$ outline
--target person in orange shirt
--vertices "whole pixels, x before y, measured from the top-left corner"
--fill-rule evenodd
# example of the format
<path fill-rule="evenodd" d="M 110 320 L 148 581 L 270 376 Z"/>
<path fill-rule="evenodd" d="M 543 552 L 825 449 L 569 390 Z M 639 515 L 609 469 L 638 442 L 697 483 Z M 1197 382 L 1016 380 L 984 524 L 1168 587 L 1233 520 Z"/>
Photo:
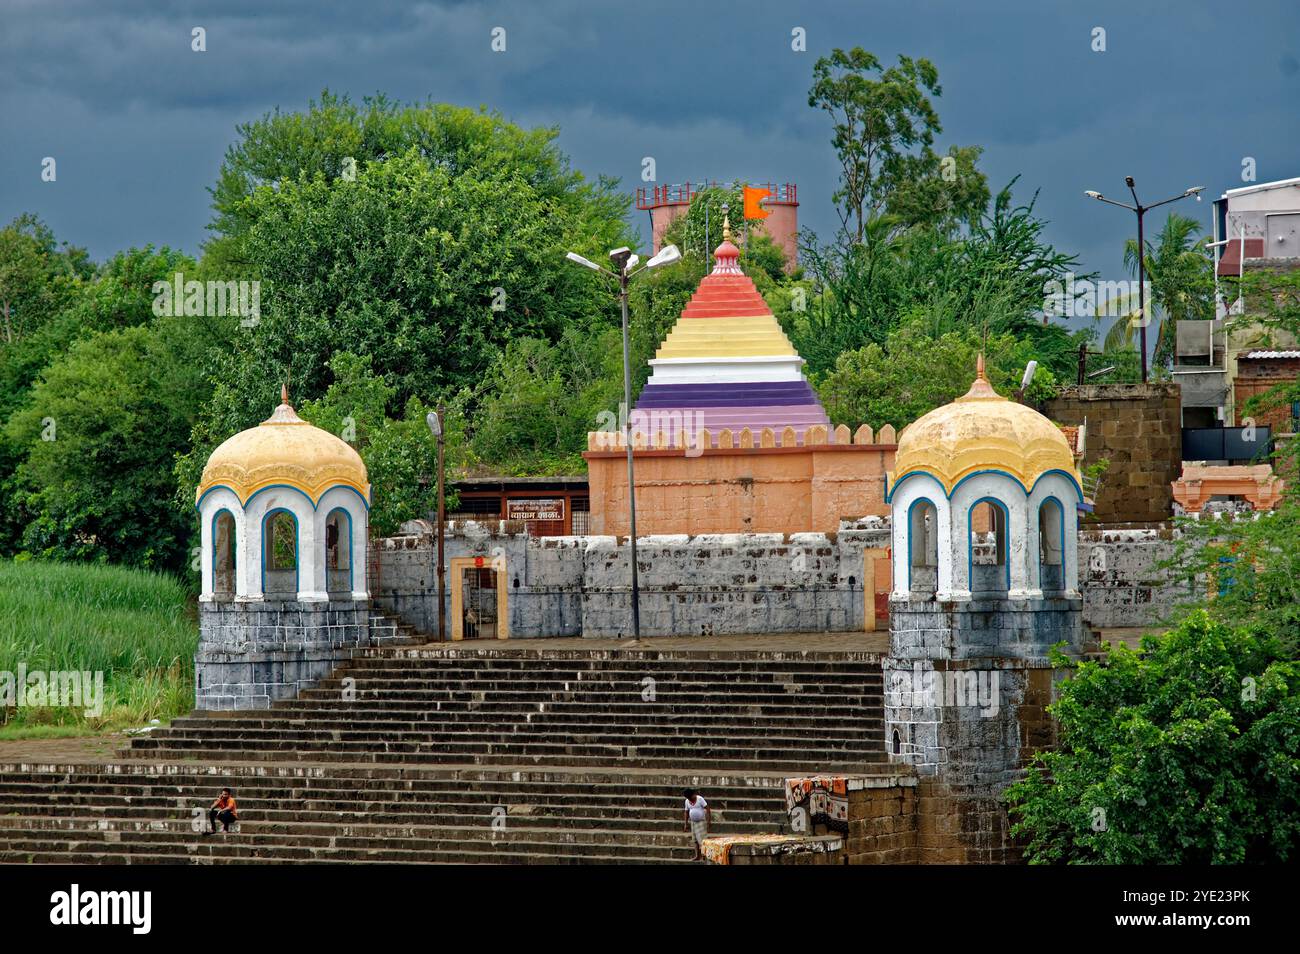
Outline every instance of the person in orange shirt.
<path fill-rule="evenodd" d="M 238 821 L 237 810 L 237 802 L 229 788 L 223 788 L 219 796 L 212 804 L 208 812 L 208 817 L 211 828 L 203 834 L 215 833 L 217 829 L 217 822 L 222 823 L 223 831 L 228 832 L 231 824 Z"/>

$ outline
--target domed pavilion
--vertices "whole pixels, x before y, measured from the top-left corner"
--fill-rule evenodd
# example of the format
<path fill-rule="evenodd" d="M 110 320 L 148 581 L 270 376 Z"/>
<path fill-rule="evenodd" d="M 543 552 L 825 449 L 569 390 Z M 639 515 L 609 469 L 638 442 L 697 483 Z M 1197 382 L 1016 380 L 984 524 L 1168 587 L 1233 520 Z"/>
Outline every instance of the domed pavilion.
<path fill-rule="evenodd" d="M 355 600 L 367 599 L 365 563 L 370 490 L 366 468 L 357 451 L 338 437 L 298 418 L 283 388 L 281 403 L 267 420 L 228 439 L 213 452 L 205 467 L 195 496 L 202 527 L 202 601 L 284 599 L 312 602 L 335 598 Z"/>
<path fill-rule="evenodd" d="M 906 428 L 899 439 L 892 472 L 887 475 L 886 499 L 893 513 L 893 598 L 971 599 L 973 594 L 1022 599 L 1040 598 L 1045 594 L 1078 596 L 1077 539 L 1078 504 L 1084 500 L 1073 451 L 1061 429 L 1032 408 L 999 396 L 986 379 L 982 355 L 971 390 L 951 403 L 931 411 Z"/>
<path fill-rule="evenodd" d="M 357 647 L 369 644 L 370 611 L 367 581 L 368 512 L 372 495 L 366 468 L 356 450 L 338 437 L 299 418 L 282 387 L 281 402 L 267 420 L 226 440 L 210 456 L 195 494 L 201 527 L 200 643 L 196 656 L 196 704 L 199 709 L 259 709 L 278 699 L 290 698 L 325 676 Z"/>

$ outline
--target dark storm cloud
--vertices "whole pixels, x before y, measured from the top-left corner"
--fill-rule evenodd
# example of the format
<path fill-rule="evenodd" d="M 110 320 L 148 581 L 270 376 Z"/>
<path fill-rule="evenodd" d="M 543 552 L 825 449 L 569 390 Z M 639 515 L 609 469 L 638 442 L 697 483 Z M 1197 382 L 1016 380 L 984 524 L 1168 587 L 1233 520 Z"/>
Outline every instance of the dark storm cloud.
<path fill-rule="evenodd" d="M 943 84 L 941 144 L 983 145 L 983 166 L 996 187 L 1019 175 L 1018 197 L 1041 190 L 1037 210 L 1051 221 L 1050 238 L 1111 277 L 1119 277 L 1122 243 L 1132 227 L 1120 212 L 1083 199 L 1086 187 L 1119 194 L 1124 174 L 1133 174 L 1151 200 L 1203 183 L 1211 195 L 1239 185 L 1242 157 L 1257 159 L 1260 181 L 1300 175 L 1300 132 L 1294 119 L 1300 15 L 1293 1 L 1223 3 L 859 2 L 662 2 L 644 7 L 586 2 L 438 3 L 361 2 L 43 3 L 10 0 L 0 13 L 0 57 L 6 65 L 0 100 L 8 148 L 0 152 L 0 219 L 31 209 L 47 219 L 60 237 L 86 245 L 100 258 L 131 244 L 166 243 L 197 252 L 208 218 L 207 193 L 237 124 L 275 108 L 298 109 L 325 88 L 358 97 L 380 91 L 400 100 L 426 99 L 496 108 L 523 125 L 559 125 L 562 145 L 583 172 L 619 176 L 629 190 L 640 185 L 641 157 L 654 156 L 660 182 L 713 177 L 791 180 L 800 184 L 801 223 L 828 233 L 836 221 L 830 202 L 836 174 L 827 121 L 806 102 L 813 61 L 834 46 L 863 45 L 889 63 L 901 52 L 935 61 Z M 40 182 L 40 159 L 58 159 L 58 183 Z M 190 51 L 190 30 L 206 28 L 208 53 Z M 792 28 L 807 29 L 808 53 L 790 51 Z M 490 51 L 490 30 L 506 28 L 507 53 Z M 1106 53 L 1091 51 L 1092 28 L 1106 29 Z M 1209 203 L 1178 207 L 1208 224 Z"/>

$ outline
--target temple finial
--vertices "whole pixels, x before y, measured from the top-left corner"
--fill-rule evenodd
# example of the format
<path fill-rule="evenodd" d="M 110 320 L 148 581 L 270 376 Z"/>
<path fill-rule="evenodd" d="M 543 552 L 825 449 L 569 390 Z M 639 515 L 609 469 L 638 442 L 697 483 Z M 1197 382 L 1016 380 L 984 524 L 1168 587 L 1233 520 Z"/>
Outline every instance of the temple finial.
<path fill-rule="evenodd" d="M 982 351 L 978 354 L 977 363 L 977 378 L 982 379 L 986 379 L 985 370 L 985 358 Z"/>
<path fill-rule="evenodd" d="M 724 213 L 724 231 L 723 236 L 725 241 L 732 242 L 732 235 L 729 224 L 729 214 Z"/>
<path fill-rule="evenodd" d="M 289 404 L 289 400 L 287 388 L 287 382 L 283 382 L 281 389 L 281 403 L 287 405 Z"/>

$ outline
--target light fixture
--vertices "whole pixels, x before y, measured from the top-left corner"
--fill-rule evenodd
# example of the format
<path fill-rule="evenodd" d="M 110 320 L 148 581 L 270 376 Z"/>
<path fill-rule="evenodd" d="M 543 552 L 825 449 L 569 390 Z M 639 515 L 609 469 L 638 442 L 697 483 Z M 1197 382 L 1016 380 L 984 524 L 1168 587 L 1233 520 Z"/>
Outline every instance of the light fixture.
<path fill-rule="evenodd" d="M 1021 390 L 1027 389 L 1033 379 L 1038 364 L 1036 360 L 1030 360 L 1027 364 L 1022 380 Z"/>
<path fill-rule="evenodd" d="M 625 268 L 629 270 L 633 269 L 640 262 L 639 255 L 633 253 L 627 261 Z"/>
<path fill-rule="evenodd" d="M 613 262 L 616 272 L 622 273 L 626 271 L 627 263 L 633 254 L 629 247 L 624 246 L 610 251 L 609 258 Z"/>
<path fill-rule="evenodd" d="M 662 265 L 672 264 L 680 259 L 681 255 L 680 251 L 676 245 L 668 245 L 662 249 L 647 262 L 645 268 L 652 269 Z"/>
<path fill-rule="evenodd" d="M 566 258 L 571 261 L 590 269 L 597 271 L 601 270 L 600 266 L 586 258 L 574 252 L 569 251 L 566 255 Z"/>
<path fill-rule="evenodd" d="M 1096 199 L 1102 198 L 1102 194 L 1096 191 L 1089 190 L 1084 192 L 1085 196 Z"/>
<path fill-rule="evenodd" d="M 440 418 L 437 412 L 431 411 L 426 416 L 426 422 L 431 433 L 434 438 L 441 438 L 442 434 L 442 427 Z"/>

